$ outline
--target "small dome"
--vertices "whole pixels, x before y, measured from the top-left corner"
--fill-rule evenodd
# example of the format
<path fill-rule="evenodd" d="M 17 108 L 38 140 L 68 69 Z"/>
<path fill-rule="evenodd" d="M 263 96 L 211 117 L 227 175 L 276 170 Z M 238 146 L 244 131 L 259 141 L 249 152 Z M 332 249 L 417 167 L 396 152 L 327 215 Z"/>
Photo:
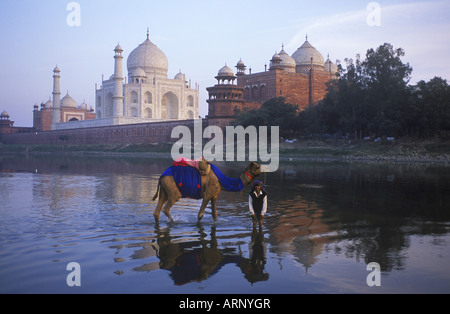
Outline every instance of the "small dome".
<path fill-rule="evenodd" d="M 60 70 L 58 66 L 56 66 L 53 71 L 53 72 L 58 73 L 60 73 Z"/>
<path fill-rule="evenodd" d="M 313 46 L 309 43 L 307 39 L 306 39 L 305 43 L 295 51 L 292 57 L 296 62 L 296 66 L 301 66 L 310 67 L 312 62 L 313 66 L 320 67 L 323 69 L 324 61 L 324 59 L 321 53 Z M 312 57 L 312 61 L 311 60 Z"/>
<path fill-rule="evenodd" d="M 243 61 L 241 60 L 243 59 L 240 59 L 236 66 L 237 67 L 245 67 L 245 65 Z"/>
<path fill-rule="evenodd" d="M 66 96 L 61 99 L 61 107 L 70 107 L 75 108 L 77 107 L 77 103 L 76 102 L 67 92 Z"/>
<path fill-rule="evenodd" d="M 280 55 L 277 53 L 275 53 L 270 61 L 270 69 L 281 69 L 280 65 L 281 59 Z"/>
<path fill-rule="evenodd" d="M 220 69 L 218 73 L 218 76 L 222 77 L 223 76 L 227 77 L 232 76 L 234 76 L 234 73 L 232 69 L 226 65 Z"/>
<path fill-rule="evenodd" d="M 83 109 L 87 111 L 88 110 L 90 109 L 89 105 L 87 104 L 85 100 L 84 100 L 82 104 L 77 108 L 82 109 Z"/>
<path fill-rule="evenodd" d="M 141 68 L 139 67 L 135 69 L 132 74 L 132 77 L 147 77 L 145 71 Z"/>
<path fill-rule="evenodd" d="M 5 118 L 9 118 L 10 117 L 8 113 L 5 111 L 3 111 L 0 116 L 0 117 Z"/>
<path fill-rule="evenodd" d="M 332 62 L 329 58 L 329 55 L 326 61 L 325 60 L 324 69 L 325 71 L 330 72 L 330 73 L 335 75 L 338 71 L 338 69 L 337 65 Z"/>
<path fill-rule="evenodd" d="M 277 53 L 275 53 L 272 57 L 272 61 L 281 61 L 281 58 L 279 54 Z"/>
<path fill-rule="evenodd" d="M 45 103 L 44 107 L 45 105 L 45 108 L 52 108 L 53 106 L 52 100 L 50 99 Z"/>
<path fill-rule="evenodd" d="M 175 75 L 174 79 L 177 80 L 186 81 L 185 74 L 184 74 L 180 71 L 179 73 Z"/>
<path fill-rule="evenodd" d="M 122 47 L 118 44 L 115 48 L 114 51 L 117 52 L 123 52 L 123 51 Z"/>
<path fill-rule="evenodd" d="M 281 59 L 280 66 L 286 71 L 291 72 L 295 72 L 296 66 L 296 61 L 284 51 L 284 47 L 280 52 L 279 55 Z"/>

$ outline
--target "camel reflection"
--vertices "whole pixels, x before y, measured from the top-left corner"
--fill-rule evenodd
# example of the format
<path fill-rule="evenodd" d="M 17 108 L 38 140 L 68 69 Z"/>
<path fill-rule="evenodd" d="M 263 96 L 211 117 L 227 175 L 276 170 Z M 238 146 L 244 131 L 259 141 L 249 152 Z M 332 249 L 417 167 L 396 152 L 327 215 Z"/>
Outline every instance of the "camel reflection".
<path fill-rule="evenodd" d="M 266 259 L 266 250 L 264 242 L 264 236 L 262 232 L 253 231 L 249 245 L 249 258 L 245 258 L 238 244 L 234 247 L 230 246 L 220 248 L 218 242 L 216 226 L 212 226 L 208 237 L 203 225 L 198 225 L 198 236 L 194 238 L 190 235 L 180 237 L 172 235 L 170 228 L 156 228 L 156 241 L 149 245 L 142 247 L 134 252 L 131 257 L 133 259 L 140 259 L 155 256 L 159 259 L 159 263 L 155 262 L 146 264 L 133 268 L 134 271 L 146 272 L 158 269 L 168 270 L 172 279 L 176 285 L 182 285 L 192 282 L 200 282 L 219 272 L 226 264 L 234 264 L 239 267 L 247 280 L 252 283 L 259 281 L 267 280 L 269 276 L 264 270 Z"/>

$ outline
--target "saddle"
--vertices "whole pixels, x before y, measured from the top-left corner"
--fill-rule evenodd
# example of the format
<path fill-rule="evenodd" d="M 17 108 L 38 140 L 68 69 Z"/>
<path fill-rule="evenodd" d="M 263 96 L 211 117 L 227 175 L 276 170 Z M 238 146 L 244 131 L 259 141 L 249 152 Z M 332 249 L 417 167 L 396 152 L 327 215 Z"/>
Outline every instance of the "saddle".
<path fill-rule="evenodd" d="M 224 190 L 229 191 L 240 191 L 244 188 L 244 184 L 240 178 L 229 178 L 226 176 L 214 165 L 202 158 L 201 160 L 195 161 L 181 157 L 180 157 L 160 176 L 173 176 L 175 182 L 183 198 L 189 198 L 198 199 L 202 198 L 201 191 L 202 189 L 201 176 L 207 176 L 212 169 Z"/>
<path fill-rule="evenodd" d="M 173 166 L 189 166 L 195 168 L 199 171 L 200 175 L 204 176 L 208 175 L 211 170 L 211 167 L 210 162 L 203 158 L 195 160 L 193 160 L 183 157 L 179 157 L 173 162 Z"/>

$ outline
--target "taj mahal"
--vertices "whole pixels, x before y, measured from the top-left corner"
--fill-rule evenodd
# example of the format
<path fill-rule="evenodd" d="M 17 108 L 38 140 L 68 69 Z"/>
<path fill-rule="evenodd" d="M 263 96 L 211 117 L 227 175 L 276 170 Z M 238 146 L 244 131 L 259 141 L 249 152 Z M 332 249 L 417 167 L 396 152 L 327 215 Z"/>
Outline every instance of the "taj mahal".
<path fill-rule="evenodd" d="M 88 106 L 67 105 L 68 93 L 62 100 L 60 89 L 61 70 L 57 66 L 54 70 L 53 81 L 53 100 L 42 104 L 40 110 L 35 106 L 34 126 L 39 125 L 42 131 L 119 125 L 178 120 L 195 119 L 199 117 L 199 88 L 197 84 L 192 88 L 191 83 L 181 71 L 172 79 L 167 77 L 168 69 L 168 60 L 163 51 L 150 41 L 147 29 L 147 39 L 130 53 L 127 60 L 128 77 L 123 77 L 123 50 L 119 43 L 114 50 L 114 71 L 108 80 L 102 79 L 101 86 L 95 86 L 95 114 L 89 114 L 94 110 Z M 79 111 L 76 115 L 74 111 Z"/>

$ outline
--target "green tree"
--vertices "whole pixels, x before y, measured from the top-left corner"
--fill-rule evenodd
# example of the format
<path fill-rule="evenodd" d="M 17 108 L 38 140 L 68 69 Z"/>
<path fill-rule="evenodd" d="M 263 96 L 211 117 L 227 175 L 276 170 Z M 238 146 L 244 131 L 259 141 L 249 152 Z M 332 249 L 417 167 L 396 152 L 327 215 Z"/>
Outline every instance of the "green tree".
<path fill-rule="evenodd" d="M 357 140 L 369 135 L 376 136 L 398 136 L 408 132 L 408 121 L 405 117 L 410 105 L 410 90 L 408 84 L 412 70 L 408 63 L 404 64 L 401 59 L 405 52 L 401 49 L 394 49 L 391 44 L 386 43 L 375 49 L 368 49 L 365 60 L 361 60 L 358 54 L 355 61 L 345 58 L 345 68 L 340 67 L 341 75 L 340 79 L 329 84 L 327 95 L 321 103 L 313 109 L 317 118 L 316 125 L 307 127 L 311 129 L 318 129 L 322 132 L 352 134 Z M 304 117 L 299 118 L 305 122 L 309 120 Z M 313 115 L 309 112 L 300 115 Z"/>
<path fill-rule="evenodd" d="M 362 67 L 366 88 L 366 105 L 373 116 L 368 122 L 368 128 L 375 136 L 398 136 L 406 133 L 406 129 L 404 115 L 408 109 L 409 90 L 408 85 L 412 69 L 408 63 L 404 64 L 401 59 L 405 54 L 404 50 L 400 48 L 396 49 L 389 43 L 385 43 L 376 49 L 370 49 L 367 51 L 366 58 L 362 63 Z"/>
<path fill-rule="evenodd" d="M 235 125 L 241 125 L 245 127 L 252 125 L 257 127 L 262 126 L 280 126 L 280 136 L 287 138 L 292 137 L 295 132 L 295 119 L 298 109 L 297 105 L 286 103 L 284 97 L 278 97 L 267 100 L 258 110 L 254 110 L 243 113 L 237 116 L 235 120 L 230 124 Z"/>
<path fill-rule="evenodd" d="M 450 131 L 450 87 L 447 82 L 447 81 L 439 77 L 435 77 L 428 82 L 421 81 L 411 88 L 414 96 L 415 105 L 414 116 L 411 122 L 415 134 L 427 137 L 433 136 L 442 131 Z"/>

